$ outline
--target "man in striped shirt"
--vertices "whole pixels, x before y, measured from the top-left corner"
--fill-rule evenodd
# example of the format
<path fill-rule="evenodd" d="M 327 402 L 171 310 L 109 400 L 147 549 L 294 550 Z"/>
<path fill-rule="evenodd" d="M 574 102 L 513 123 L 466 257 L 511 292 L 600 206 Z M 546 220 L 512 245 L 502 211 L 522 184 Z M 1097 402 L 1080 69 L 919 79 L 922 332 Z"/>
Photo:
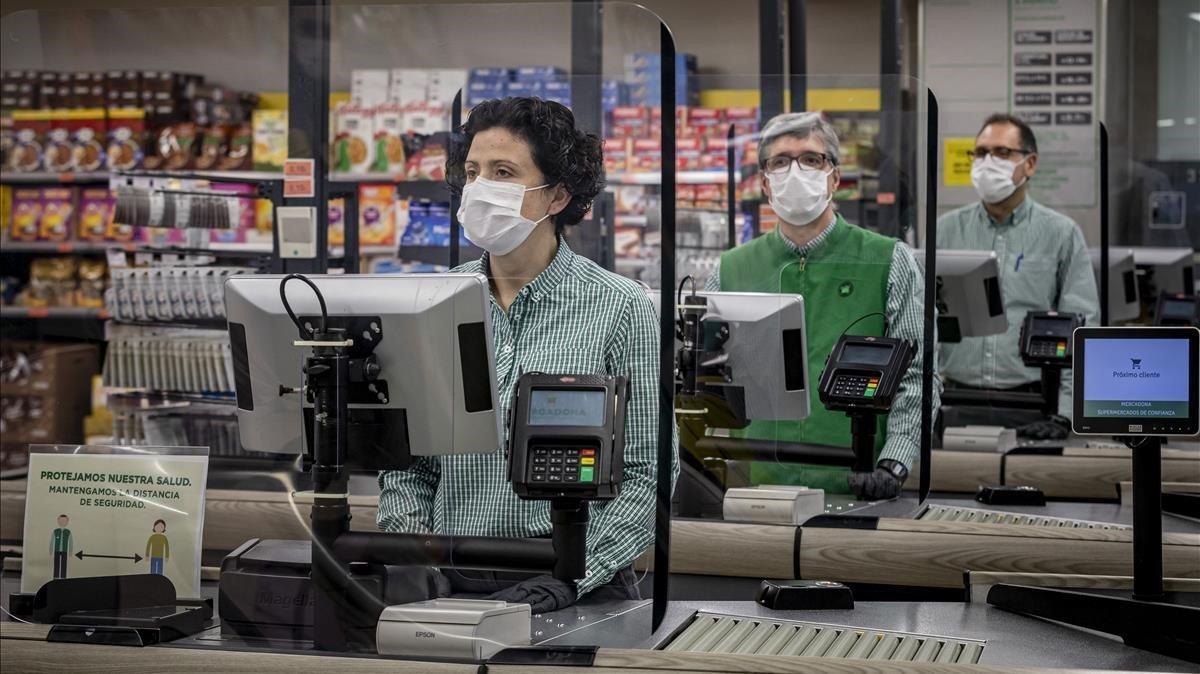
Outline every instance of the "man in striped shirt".
<path fill-rule="evenodd" d="M 1025 366 L 1019 354 L 1019 332 L 1027 312 L 1053 310 L 1083 314 L 1087 325 L 1098 325 L 1099 301 L 1091 263 L 1082 232 L 1073 220 L 1034 201 L 1026 192 L 1037 168 L 1037 143 L 1033 131 L 1022 119 L 1000 112 L 986 119 L 976 139 L 973 154 L 972 181 L 981 199 L 939 217 L 937 225 L 937 249 L 995 250 L 1008 325 L 1005 334 L 964 338 L 961 343 L 941 346 L 941 371 L 951 386 L 1018 391 L 1040 391 L 1040 370 Z M 953 419 L 947 411 L 947 424 L 983 423 L 1019 425 L 1020 435 L 1040 439 L 1061 439 L 1068 436 L 1071 405 L 1071 372 L 1063 371 L 1059 394 L 1059 414 L 1044 419 L 1037 410 L 996 410 L 955 407 Z"/>
<path fill-rule="evenodd" d="M 903 378 L 889 414 L 879 419 L 876 434 L 876 470 L 872 473 L 852 473 L 846 468 L 758 461 L 751 464 L 751 481 L 761 484 L 800 484 L 836 493 L 854 493 L 860 498 L 883 499 L 897 496 L 920 449 L 922 343 L 924 326 L 923 279 L 906 244 L 851 224 L 833 209 L 832 196 L 840 180 L 840 148 L 835 129 L 817 112 L 783 114 L 768 121 L 760 135 L 759 154 L 763 192 L 781 221 L 777 229 L 723 254 L 718 268 L 705 284 L 709 290 L 770 292 L 801 294 L 805 300 L 810 400 L 810 417 L 804 421 L 753 422 L 745 435 L 761 439 L 850 447 L 850 419 L 842 413 L 827 411 L 819 401 L 816 383 L 828 357 L 842 333 L 895 337 L 912 342 L 917 354 Z M 932 404 L 937 407 L 937 387 Z"/>
<path fill-rule="evenodd" d="M 535 612 L 554 610 L 573 603 L 579 595 L 598 591 L 624 599 L 638 596 L 631 562 L 653 542 L 658 451 L 672 452 L 672 480 L 678 472 L 674 447 L 658 448 L 658 323 L 653 307 L 641 287 L 572 252 L 561 236 L 564 227 L 579 223 L 603 185 L 600 139 L 575 129 L 572 112 L 559 104 L 524 97 L 480 103 L 464 125 L 465 142 L 452 150 L 447 163 L 448 182 L 464 194 L 459 216 L 469 240 L 488 251 L 482 258 L 455 270 L 488 275 L 492 293 L 491 313 L 501 416 L 510 411 L 515 383 L 524 372 L 625 375 L 630 381 L 621 494 L 610 502 L 591 505 L 587 536 L 586 577 L 573 584 L 550 578 L 442 570 L 450 581 L 449 593 L 489 594 L 496 599 L 529 603 Z M 550 534 L 549 502 L 519 500 L 506 478 L 506 462 L 502 449 L 490 453 L 418 458 L 409 470 L 382 473 L 378 524 L 383 530 L 473 536 L 537 537 Z"/>

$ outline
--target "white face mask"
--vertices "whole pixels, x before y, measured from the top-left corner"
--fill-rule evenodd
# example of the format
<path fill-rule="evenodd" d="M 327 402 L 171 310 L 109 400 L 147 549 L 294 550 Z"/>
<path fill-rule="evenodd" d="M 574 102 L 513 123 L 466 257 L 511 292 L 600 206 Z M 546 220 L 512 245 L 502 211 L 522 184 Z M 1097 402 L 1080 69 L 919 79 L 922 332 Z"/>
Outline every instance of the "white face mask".
<path fill-rule="evenodd" d="M 833 171 L 800 170 L 794 162 L 785 175 L 768 174 L 768 179 L 771 190 L 769 203 L 781 219 L 790 224 L 799 226 L 808 225 L 822 215 L 833 198 L 828 193 L 828 178 Z"/>
<path fill-rule="evenodd" d="M 1029 155 L 1019 161 L 1001 160 L 990 154 L 982 159 L 977 159 L 973 161 L 971 174 L 972 182 L 980 198 L 986 203 L 997 203 L 1003 201 L 1013 194 L 1020 185 L 1014 182 L 1012 177 L 1017 167 L 1029 158 Z M 1027 180 L 1022 180 L 1022 185 Z"/>
<path fill-rule="evenodd" d="M 505 255 L 523 243 L 533 231 L 537 224 L 549 217 L 550 213 L 535 222 L 521 216 L 524 192 L 542 189 L 548 185 L 527 188 L 520 184 L 494 181 L 478 177 L 463 187 L 461 204 L 457 214 L 466 236 L 471 242 L 493 255 Z"/>

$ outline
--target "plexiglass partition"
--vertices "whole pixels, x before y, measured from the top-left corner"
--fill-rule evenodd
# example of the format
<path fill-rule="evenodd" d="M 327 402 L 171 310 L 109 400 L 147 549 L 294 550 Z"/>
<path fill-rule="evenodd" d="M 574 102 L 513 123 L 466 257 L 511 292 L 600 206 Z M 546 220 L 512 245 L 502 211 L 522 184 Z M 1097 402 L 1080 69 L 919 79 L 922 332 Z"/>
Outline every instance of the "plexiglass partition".
<path fill-rule="evenodd" d="M 664 29 L 658 17 L 634 5 L 612 4 L 592 13 L 565 3 L 338 5 L 323 16 L 275 7 L 20 12 L 3 17 L 5 67 L 24 73 L 14 81 L 38 95 L 13 118 L 15 145 L 6 149 L 4 175 L 16 202 L 43 210 L 47 193 L 61 187 L 101 224 L 64 236 L 62 250 L 132 267 L 127 285 L 109 292 L 114 309 L 123 297 L 154 308 L 103 324 L 100 334 L 122 337 L 122 351 L 98 343 L 120 442 L 163 438 L 166 423 L 184 443 L 206 445 L 219 432 L 229 452 L 211 460 L 204 565 L 223 568 L 218 626 L 189 637 L 195 644 L 362 651 L 405 657 L 480 659 L 505 646 L 544 642 L 652 596 L 645 575 L 653 549 L 661 467 L 668 495 L 677 468 L 670 426 L 658 423 L 671 391 L 660 387 L 659 319 L 640 281 L 675 283 L 660 272 L 661 255 L 620 260 L 614 239 L 620 176 L 631 174 L 611 144 L 614 108 L 623 107 L 641 145 L 662 156 L 661 59 Z M 528 396 L 526 413 L 510 425 L 518 384 L 539 372 L 627 391 L 622 451 L 585 442 L 616 415 L 572 426 L 585 437 L 563 437 L 547 419 L 588 413 L 591 398 L 572 396 L 568 380 Z M 527 629 L 492 633 L 434 652 L 404 640 L 403 633 L 451 634 L 427 606 L 384 612 L 387 606 L 450 596 L 505 600 L 518 607 L 487 614 L 503 626 L 515 619 Z M 116 353 L 129 368 L 173 367 L 171 351 L 148 345 L 181 340 L 197 329 L 214 342 L 213 379 L 120 379 L 127 406 L 117 406 Z M 274 279 L 242 278 L 228 284 L 238 299 L 224 304 L 225 277 L 305 268 L 304 246 L 322 242 L 330 267 L 374 274 L 316 279 L 329 319 L 309 286 L 290 281 L 285 293 L 298 318 L 291 323 Z M 274 240 L 278 207 L 308 203 L 308 193 L 326 196 L 317 206 L 318 235 L 285 231 L 293 249 Z M 282 179 L 285 159 L 323 157 L 310 183 Z M 322 383 L 321 356 L 348 360 L 347 389 Z M 238 216 L 191 237 L 202 203 Z M 93 138 L 102 140 L 99 165 L 46 163 L 59 156 L 87 160 Z M 452 269 L 460 282 L 387 275 Z M 329 93 L 327 145 L 311 121 Z M 645 199 L 636 211 L 643 222 L 659 219 L 661 200 Z M 269 589 L 300 600 L 264 608 L 256 599 Z M 348 436 L 340 440 L 327 421 L 343 403 Z M 441 373 L 416 391 L 413 367 Z M 534 439 L 518 450 L 507 442 L 514 428 Z M 111 212 L 109 185 L 128 197 Z M 211 308 L 208 316 L 188 308 L 188 297 Z M 334 471 L 337 463 L 387 471 Z M 247 516 L 250 502 L 263 502 L 262 515 Z M 137 198 L 155 204 L 148 215 L 137 209 Z M 347 334 L 356 346 L 331 346 Z"/>
<path fill-rule="evenodd" d="M 804 102 L 791 106 L 790 80 L 774 77 L 696 78 L 707 100 L 680 110 L 679 121 L 676 259 L 680 283 L 674 290 L 681 308 L 679 421 L 682 474 L 675 500 L 677 516 L 799 524 L 825 512 L 842 512 L 900 495 L 901 484 L 916 491 L 922 443 L 927 443 L 938 398 L 938 380 L 925 370 L 926 335 L 933 335 L 933 308 L 925 303 L 925 255 L 934 256 L 934 242 L 923 242 L 926 198 L 924 175 L 927 88 L 915 80 L 899 78 L 881 83 L 879 76 L 809 75 Z M 785 91 L 786 110 L 762 110 L 756 105 L 761 88 Z"/>

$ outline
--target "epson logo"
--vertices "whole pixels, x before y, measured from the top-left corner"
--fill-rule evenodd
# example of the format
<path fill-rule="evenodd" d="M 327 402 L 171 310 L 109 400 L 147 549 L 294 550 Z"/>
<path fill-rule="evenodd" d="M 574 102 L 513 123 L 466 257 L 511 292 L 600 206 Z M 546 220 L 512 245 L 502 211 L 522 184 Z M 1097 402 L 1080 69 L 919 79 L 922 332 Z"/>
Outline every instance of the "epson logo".
<path fill-rule="evenodd" d="M 287 608 L 294 607 L 303 608 L 311 606 L 313 602 L 310 594 L 306 594 L 288 595 L 278 594 L 268 591 L 262 591 L 255 594 L 255 605 L 260 606 L 280 607 Z"/>
<path fill-rule="evenodd" d="M 1143 433 L 1143 425 L 1137 424 L 1130 424 L 1128 427 L 1128 432 L 1133 433 Z"/>
<path fill-rule="evenodd" d="M 436 634 L 434 632 L 424 631 L 415 631 L 414 636 L 415 638 L 430 639 L 436 638 Z"/>

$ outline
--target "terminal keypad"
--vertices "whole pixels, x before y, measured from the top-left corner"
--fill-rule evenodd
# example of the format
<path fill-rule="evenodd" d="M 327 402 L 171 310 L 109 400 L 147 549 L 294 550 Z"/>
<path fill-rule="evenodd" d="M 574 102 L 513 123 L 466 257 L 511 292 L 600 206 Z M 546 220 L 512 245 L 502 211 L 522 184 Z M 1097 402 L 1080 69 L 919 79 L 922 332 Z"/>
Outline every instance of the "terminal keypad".
<path fill-rule="evenodd" d="M 879 383 L 879 377 L 875 375 L 839 374 L 835 379 L 833 385 L 833 395 L 841 397 L 862 397 L 869 398 L 874 397 Z"/>
<path fill-rule="evenodd" d="M 594 482 L 597 457 L 597 448 L 593 447 L 565 446 L 537 446 L 530 449 L 528 458 L 529 481 L 536 483 L 589 484 Z"/>

